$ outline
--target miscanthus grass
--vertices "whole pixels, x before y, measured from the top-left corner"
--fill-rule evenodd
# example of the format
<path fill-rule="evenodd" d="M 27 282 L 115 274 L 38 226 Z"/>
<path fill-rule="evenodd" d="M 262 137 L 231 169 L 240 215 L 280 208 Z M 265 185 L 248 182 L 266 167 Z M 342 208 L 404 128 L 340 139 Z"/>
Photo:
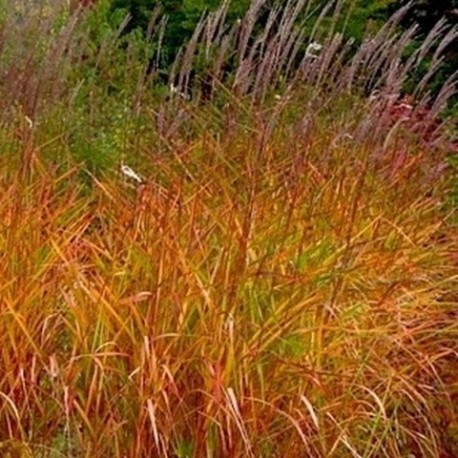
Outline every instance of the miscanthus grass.
<path fill-rule="evenodd" d="M 99 31 L 99 48 L 90 47 L 89 32 L 104 8 L 20 23 L 36 33 L 34 41 L 20 40 L 10 18 L 4 20 L 2 100 L 0 174 L 0 455 L 27 457 L 452 457 L 457 455 L 457 235 L 450 201 L 453 173 L 447 157 L 454 148 L 448 121 L 437 118 L 453 91 L 452 77 L 436 95 L 429 94 L 426 75 L 412 101 L 402 100 L 397 92 L 423 55 L 444 48 L 455 32 L 442 23 L 414 57 L 403 56 L 415 30 L 398 35 L 396 26 L 402 11 L 351 55 L 339 38 L 311 37 L 303 43 L 293 21 L 307 2 L 290 2 L 285 10 L 274 10 L 266 28 L 258 30 L 253 24 L 264 3 L 257 1 L 235 29 L 221 30 L 225 8 L 201 21 L 193 40 L 178 58 L 172 78 L 158 89 L 158 78 L 136 37 L 122 38 L 121 28 Z M 196 53 L 205 38 L 219 42 L 222 55 L 214 57 L 210 82 L 192 66 L 203 65 Z M 229 55 L 233 72 L 217 73 Z"/>

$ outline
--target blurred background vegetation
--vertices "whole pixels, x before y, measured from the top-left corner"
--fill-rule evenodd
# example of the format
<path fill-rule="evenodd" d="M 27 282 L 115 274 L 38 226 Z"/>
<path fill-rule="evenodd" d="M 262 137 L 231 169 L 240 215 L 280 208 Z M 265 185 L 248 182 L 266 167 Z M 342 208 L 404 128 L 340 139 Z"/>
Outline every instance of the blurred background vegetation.
<path fill-rule="evenodd" d="M 158 10 L 168 17 L 168 30 L 165 45 L 171 53 L 189 39 L 199 20 L 205 12 L 214 10 L 222 3 L 218 0 L 110 0 L 111 12 L 120 12 L 131 15 L 127 28 L 127 32 L 137 29 L 146 32 L 149 21 L 153 12 Z M 351 0 L 341 3 L 351 14 L 346 25 L 346 34 L 360 41 L 367 30 L 374 29 L 387 21 L 391 14 L 409 2 L 405 0 Z M 416 0 L 412 2 L 411 11 L 403 21 L 403 26 L 407 27 L 417 22 L 419 29 L 419 34 L 425 36 L 440 19 L 444 17 L 451 23 L 456 23 L 458 18 L 458 0 Z M 230 2 L 229 11 L 229 19 L 234 20 L 244 15 L 251 2 L 247 0 L 235 0 Z M 321 11 L 327 0 L 316 0 L 313 4 L 314 11 Z M 265 9 L 286 2 L 272 0 L 265 5 Z"/>
<path fill-rule="evenodd" d="M 206 12 L 216 10 L 221 3 L 220 0 L 109 0 L 107 12 L 111 21 L 118 21 L 122 18 L 129 18 L 123 33 L 135 33 L 146 37 L 148 33 L 148 25 L 154 16 L 160 14 L 166 18 L 166 24 L 162 47 L 162 64 L 171 65 L 182 46 L 189 41 L 198 22 Z M 345 14 L 341 15 L 340 29 L 346 38 L 354 40 L 355 49 L 359 46 L 366 35 L 376 32 L 398 8 L 411 4 L 409 12 L 401 21 L 400 30 L 408 28 L 415 24 L 417 25 L 417 38 L 416 42 L 419 46 L 441 18 L 453 25 L 458 21 L 458 0 L 416 0 L 412 2 L 405 0 L 350 0 L 341 2 L 341 7 Z M 437 74 L 436 80 L 430 85 L 433 92 L 458 69 L 458 49 L 451 43 L 445 54 L 446 58 Z M 235 0 L 229 2 L 227 21 L 229 26 L 246 13 L 251 2 L 247 0 Z M 317 0 L 311 2 L 304 15 L 304 28 L 310 27 L 310 32 L 318 16 L 329 0 Z M 271 0 L 263 6 L 266 19 L 270 8 L 286 3 L 284 0 Z M 324 18 L 320 27 L 327 28 L 333 27 L 332 18 Z M 412 75 L 412 87 L 416 85 L 421 75 Z M 423 63 L 423 71 L 427 71 L 428 59 Z M 456 97 L 452 106 L 456 107 Z"/>

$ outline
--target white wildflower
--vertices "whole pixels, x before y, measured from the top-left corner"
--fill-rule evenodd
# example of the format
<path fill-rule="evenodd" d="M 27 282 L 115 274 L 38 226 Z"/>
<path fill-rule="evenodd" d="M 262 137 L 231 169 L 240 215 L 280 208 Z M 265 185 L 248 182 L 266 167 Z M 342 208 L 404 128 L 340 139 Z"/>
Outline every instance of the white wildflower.
<path fill-rule="evenodd" d="M 190 96 L 186 93 L 180 91 L 178 87 L 176 87 L 172 82 L 170 85 L 170 92 L 172 95 L 176 95 L 180 97 L 185 100 L 190 100 Z"/>
<path fill-rule="evenodd" d="M 320 52 L 322 50 L 323 46 L 320 44 L 316 42 L 313 42 L 309 44 L 308 49 L 309 51 L 314 52 Z"/>
<path fill-rule="evenodd" d="M 141 177 L 131 168 L 128 166 L 124 164 L 121 164 L 121 171 L 123 175 L 136 181 L 136 182 L 140 184 L 144 182 L 143 181 Z"/>
<path fill-rule="evenodd" d="M 31 130 L 34 126 L 34 124 L 32 120 L 29 116 L 25 116 L 24 118 L 28 125 Z"/>
<path fill-rule="evenodd" d="M 323 47 L 322 45 L 316 42 L 313 42 L 309 44 L 306 50 L 306 56 L 315 59 L 319 57 L 319 54 Z"/>

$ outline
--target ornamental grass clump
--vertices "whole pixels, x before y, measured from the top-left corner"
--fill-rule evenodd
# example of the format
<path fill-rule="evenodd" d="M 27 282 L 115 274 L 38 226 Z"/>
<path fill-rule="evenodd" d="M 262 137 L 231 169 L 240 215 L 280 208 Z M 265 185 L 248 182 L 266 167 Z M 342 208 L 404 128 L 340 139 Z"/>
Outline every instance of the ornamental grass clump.
<path fill-rule="evenodd" d="M 34 109 L 22 104 L 1 115 L 0 196 L 0 452 L 6 456 L 177 457 L 359 457 L 452 457 L 457 454 L 457 236 L 451 199 L 453 171 L 448 158 L 454 142 L 448 119 L 438 116 L 453 92 L 453 78 L 434 96 L 422 82 L 413 100 L 399 97 L 403 82 L 431 45 L 439 55 L 453 31 L 442 23 L 415 56 L 403 57 L 414 30 L 398 35 L 396 26 L 405 9 L 352 54 L 340 35 L 301 38 L 295 25 L 306 2 L 291 2 L 283 9 L 272 9 L 270 22 L 260 30 L 255 21 L 264 3 L 257 1 L 235 28 L 224 29 L 224 9 L 204 19 L 163 85 L 135 35 L 126 37 L 106 24 L 98 49 L 90 40 L 95 17 L 103 17 L 103 6 L 61 17 L 69 40 L 56 63 L 67 70 L 58 75 L 59 91 L 38 91 Z M 203 97 L 201 74 L 207 62 L 226 71 L 211 73 L 211 95 Z M 220 60 L 202 60 L 203 38 L 221 47 Z M 37 63 L 51 50 L 43 44 L 39 52 L 27 47 Z M 6 104 L 12 81 L 1 80 L 0 87 Z M 334 17 L 328 8 L 319 21 Z"/>

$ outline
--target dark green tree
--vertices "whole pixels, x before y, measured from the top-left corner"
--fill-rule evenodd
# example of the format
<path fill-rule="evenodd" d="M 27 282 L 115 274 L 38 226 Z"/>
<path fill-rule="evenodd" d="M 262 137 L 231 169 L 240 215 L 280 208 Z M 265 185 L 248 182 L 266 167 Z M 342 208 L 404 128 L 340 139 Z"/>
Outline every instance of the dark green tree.
<path fill-rule="evenodd" d="M 147 30 L 148 24 L 154 11 L 157 10 L 163 15 L 167 16 L 167 25 L 163 45 L 163 50 L 168 61 L 171 61 L 180 47 L 190 39 L 195 28 L 203 14 L 207 11 L 215 10 L 220 4 L 220 0 L 111 0 L 111 11 L 122 12 L 130 15 L 130 20 L 125 30 L 125 34 L 137 29 L 143 32 Z M 250 3 L 250 0 L 234 1 L 231 5 L 229 15 L 232 20 L 239 16 L 243 15 Z"/>
<path fill-rule="evenodd" d="M 417 23 L 421 34 L 427 34 L 439 20 L 445 17 L 451 24 L 457 24 L 458 18 L 458 0 L 414 0 L 408 14 L 403 20 L 403 24 L 407 26 Z M 390 12 L 410 2 L 407 0 L 397 0 L 390 8 Z"/>

